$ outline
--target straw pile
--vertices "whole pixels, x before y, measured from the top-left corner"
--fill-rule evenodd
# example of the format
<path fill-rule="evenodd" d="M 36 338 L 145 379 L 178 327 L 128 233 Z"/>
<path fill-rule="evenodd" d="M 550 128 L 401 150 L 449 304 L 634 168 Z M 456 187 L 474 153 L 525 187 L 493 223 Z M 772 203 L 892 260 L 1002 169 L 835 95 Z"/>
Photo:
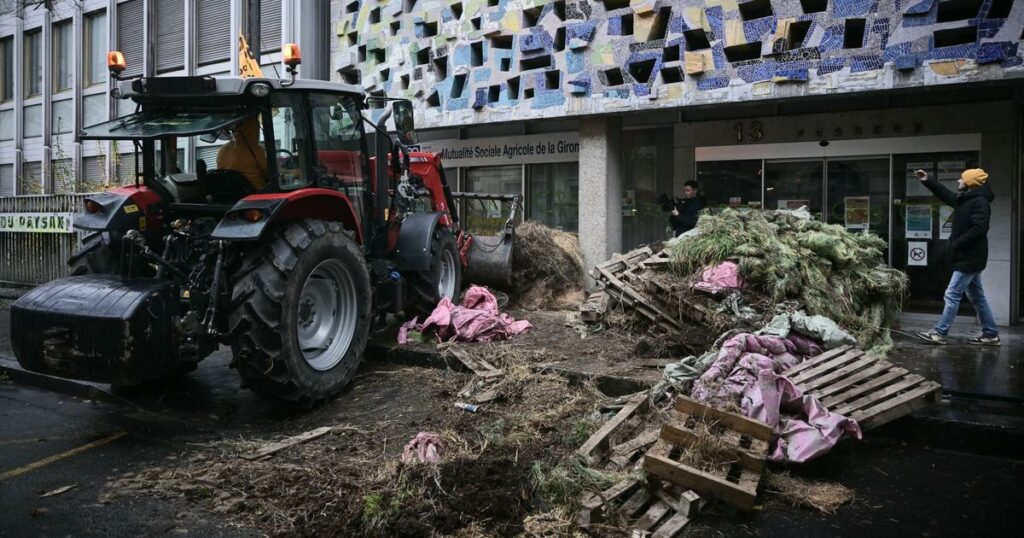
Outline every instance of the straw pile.
<path fill-rule="evenodd" d="M 554 309 L 571 308 L 583 301 L 583 259 L 576 234 L 557 230 L 532 221 L 527 221 L 517 226 L 512 259 L 512 283 L 511 296 L 518 305 L 530 309 Z"/>
<path fill-rule="evenodd" d="M 791 476 L 788 472 L 775 473 L 771 471 L 767 477 L 766 492 L 780 496 L 786 501 L 796 506 L 802 506 L 815 509 L 828 514 L 834 513 L 841 506 L 853 500 L 854 496 L 853 490 L 839 484 L 813 481 Z"/>
<path fill-rule="evenodd" d="M 895 320 L 908 286 L 907 275 L 886 265 L 882 256 L 886 249 L 886 241 L 867 233 L 850 233 L 841 226 L 826 224 L 789 211 L 742 211 L 727 209 L 716 215 L 702 215 L 698 224 L 699 234 L 676 242 L 670 247 L 674 272 L 688 278 L 705 267 L 727 260 L 736 260 L 748 288 L 763 294 L 774 303 L 797 299 L 810 314 L 827 316 L 852 332 L 863 347 L 889 342 L 888 332 L 880 330 Z"/>

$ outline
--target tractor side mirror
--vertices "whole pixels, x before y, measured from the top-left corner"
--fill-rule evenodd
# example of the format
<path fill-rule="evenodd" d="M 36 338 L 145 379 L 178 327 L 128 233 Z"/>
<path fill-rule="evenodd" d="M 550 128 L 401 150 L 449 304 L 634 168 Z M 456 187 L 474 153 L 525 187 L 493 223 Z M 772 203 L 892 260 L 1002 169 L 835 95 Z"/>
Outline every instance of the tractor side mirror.
<path fill-rule="evenodd" d="M 415 131 L 415 127 L 413 107 L 411 101 L 403 99 L 401 100 L 396 100 L 392 102 L 392 110 L 398 138 L 401 143 L 406 146 L 414 145 L 418 143 L 417 137 Z"/>

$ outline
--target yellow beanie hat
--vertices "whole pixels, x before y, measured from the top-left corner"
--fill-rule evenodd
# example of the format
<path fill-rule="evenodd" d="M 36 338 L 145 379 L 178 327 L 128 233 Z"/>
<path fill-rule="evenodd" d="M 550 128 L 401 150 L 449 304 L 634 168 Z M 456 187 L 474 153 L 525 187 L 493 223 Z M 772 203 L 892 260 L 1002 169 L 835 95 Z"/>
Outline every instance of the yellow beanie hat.
<path fill-rule="evenodd" d="M 988 174 L 980 168 L 979 168 L 965 170 L 960 177 L 968 188 L 976 188 L 981 186 L 988 180 Z"/>

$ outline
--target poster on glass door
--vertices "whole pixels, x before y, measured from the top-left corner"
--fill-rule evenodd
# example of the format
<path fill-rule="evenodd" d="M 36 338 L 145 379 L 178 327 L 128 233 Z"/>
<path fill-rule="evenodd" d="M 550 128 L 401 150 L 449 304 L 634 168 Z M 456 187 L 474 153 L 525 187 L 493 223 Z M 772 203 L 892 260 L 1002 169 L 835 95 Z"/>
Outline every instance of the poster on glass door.
<path fill-rule="evenodd" d="M 947 240 L 950 238 L 952 229 L 952 222 L 953 208 L 949 206 L 944 205 L 940 207 L 939 216 L 940 227 L 939 236 L 939 240 Z"/>
<path fill-rule="evenodd" d="M 866 230 L 869 228 L 870 214 L 870 198 L 865 195 L 860 197 L 845 197 L 844 202 L 844 225 L 847 230 Z"/>
<path fill-rule="evenodd" d="M 932 213 L 931 206 L 927 205 L 908 205 L 906 208 L 906 222 L 905 237 L 908 239 L 932 239 Z"/>

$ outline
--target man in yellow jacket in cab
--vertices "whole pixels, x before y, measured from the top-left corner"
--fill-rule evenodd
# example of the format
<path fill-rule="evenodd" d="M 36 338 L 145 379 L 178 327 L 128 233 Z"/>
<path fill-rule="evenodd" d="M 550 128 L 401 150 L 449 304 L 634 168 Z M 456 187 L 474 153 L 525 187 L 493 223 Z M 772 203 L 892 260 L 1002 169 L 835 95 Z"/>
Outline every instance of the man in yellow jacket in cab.
<path fill-rule="evenodd" d="M 217 155 L 216 169 L 228 169 L 237 171 L 244 175 L 255 191 L 261 191 L 267 184 L 267 164 L 265 150 L 259 145 L 259 121 L 258 116 L 253 116 L 240 124 L 233 132 L 232 140 L 220 148 Z"/>

